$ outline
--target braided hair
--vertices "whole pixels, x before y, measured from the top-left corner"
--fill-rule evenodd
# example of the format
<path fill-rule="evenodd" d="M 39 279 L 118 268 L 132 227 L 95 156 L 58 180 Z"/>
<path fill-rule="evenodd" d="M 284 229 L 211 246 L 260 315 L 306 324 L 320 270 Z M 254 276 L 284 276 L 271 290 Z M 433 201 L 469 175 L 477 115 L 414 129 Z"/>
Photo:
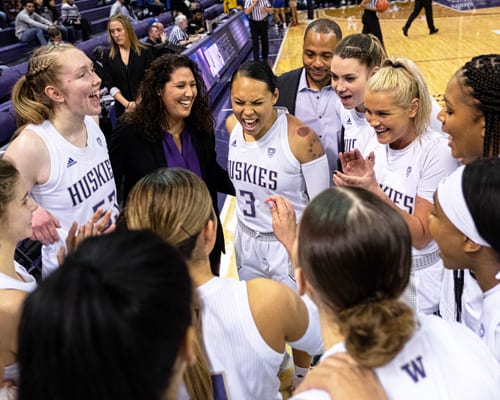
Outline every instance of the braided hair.
<path fill-rule="evenodd" d="M 35 50 L 28 63 L 28 70 L 25 76 L 21 77 L 16 83 L 12 91 L 12 101 L 16 115 L 17 127 L 30 123 L 39 124 L 53 116 L 54 110 L 54 103 L 45 93 L 45 87 L 48 85 L 59 85 L 58 75 L 61 67 L 60 55 L 68 50 L 77 49 L 72 44 L 62 44 L 42 46 Z"/>
<path fill-rule="evenodd" d="M 474 104 L 483 115 L 485 120 L 485 131 L 483 153 L 483 157 L 498 156 L 500 153 L 500 99 L 499 95 L 500 91 L 500 54 L 490 54 L 475 56 L 461 68 L 458 73 L 458 79 L 464 89 L 468 89 L 469 93 L 475 100 Z"/>

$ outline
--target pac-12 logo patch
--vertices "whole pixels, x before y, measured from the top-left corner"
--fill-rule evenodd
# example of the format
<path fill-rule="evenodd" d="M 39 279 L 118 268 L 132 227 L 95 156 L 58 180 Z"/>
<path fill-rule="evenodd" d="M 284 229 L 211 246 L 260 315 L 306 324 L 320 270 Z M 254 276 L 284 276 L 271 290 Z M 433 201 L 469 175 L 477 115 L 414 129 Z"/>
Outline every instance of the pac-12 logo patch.
<path fill-rule="evenodd" d="M 98 144 L 102 147 L 103 145 L 102 140 L 99 136 L 96 140 Z"/>
<path fill-rule="evenodd" d="M 276 148 L 273 148 L 271 147 L 267 149 L 267 153 L 269 158 L 275 157 L 274 156 L 276 152 Z"/>
<path fill-rule="evenodd" d="M 406 177 L 410 177 L 408 176 L 410 175 L 412 171 L 412 167 L 410 166 L 408 166 L 406 170 Z"/>

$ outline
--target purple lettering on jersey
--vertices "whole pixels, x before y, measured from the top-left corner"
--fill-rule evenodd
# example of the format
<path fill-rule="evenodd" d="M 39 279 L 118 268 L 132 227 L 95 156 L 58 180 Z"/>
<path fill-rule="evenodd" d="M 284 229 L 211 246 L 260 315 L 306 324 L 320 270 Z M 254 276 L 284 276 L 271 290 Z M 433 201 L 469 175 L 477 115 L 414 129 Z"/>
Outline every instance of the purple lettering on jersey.
<path fill-rule="evenodd" d="M 422 360 L 422 356 L 418 356 L 416 359 L 412 360 L 408 363 L 401 366 L 401 369 L 407 373 L 413 381 L 414 383 L 418 383 L 419 379 L 422 378 L 422 379 L 426 378 L 426 375 Z"/>

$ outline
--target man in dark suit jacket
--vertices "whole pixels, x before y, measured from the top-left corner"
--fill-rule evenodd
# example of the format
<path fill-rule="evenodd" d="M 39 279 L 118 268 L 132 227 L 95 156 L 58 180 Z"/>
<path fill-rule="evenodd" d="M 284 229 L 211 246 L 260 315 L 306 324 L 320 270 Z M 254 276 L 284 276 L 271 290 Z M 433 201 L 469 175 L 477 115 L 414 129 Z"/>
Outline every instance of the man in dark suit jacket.
<path fill-rule="evenodd" d="M 290 113 L 300 119 L 315 131 L 320 139 L 327 154 L 331 171 L 337 168 L 338 146 L 341 128 L 340 114 L 337 119 L 338 109 L 341 105 L 338 101 L 338 97 L 331 86 L 330 69 L 331 63 L 337 43 L 342 39 L 342 32 L 337 23 L 329 19 L 317 19 L 308 25 L 304 34 L 303 53 L 303 67 L 285 73 L 278 77 L 277 84 L 279 95 L 277 106 L 286 107 Z"/>

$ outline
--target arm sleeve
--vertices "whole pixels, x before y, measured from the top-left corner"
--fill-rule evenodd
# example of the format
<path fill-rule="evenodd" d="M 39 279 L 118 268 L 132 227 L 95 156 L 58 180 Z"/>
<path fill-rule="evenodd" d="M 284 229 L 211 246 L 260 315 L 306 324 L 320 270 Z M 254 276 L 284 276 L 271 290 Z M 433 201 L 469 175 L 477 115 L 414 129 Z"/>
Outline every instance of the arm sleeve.
<path fill-rule="evenodd" d="M 307 329 L 303 336 L 299 340 L 287 343 L 293 348 L 304 351 L 311 355 L 315 355 L 322 354 L 324 350 L 318 309 L 312 300 L 306 295 L 302 295 L 302 300 L 306 306 L 308 313 L 308 318 L 309 320 Z"/>
<path fill-rule="evenodd" d="M 322 156 L 312 161 L 302 164 L 301 163 L 302 172 L 305 182 L 307 192 L 310 200 L 320 193 L 326 189 L 330 187 L 330 183 L 329 168 L 328 162 L 326 154 L 323 154 Z"/>

